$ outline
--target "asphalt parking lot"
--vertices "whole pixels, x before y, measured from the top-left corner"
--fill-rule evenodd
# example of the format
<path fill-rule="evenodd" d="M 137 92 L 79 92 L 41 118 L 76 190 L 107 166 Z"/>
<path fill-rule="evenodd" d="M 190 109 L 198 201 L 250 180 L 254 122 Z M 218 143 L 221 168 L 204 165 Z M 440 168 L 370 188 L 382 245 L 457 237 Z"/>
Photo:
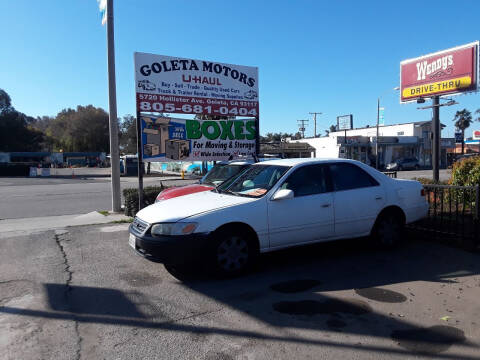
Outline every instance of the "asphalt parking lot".
<path fill-rule="evenodd" d="M 361 239 L 305 247 L 264 255 L 254 273 L 230 280 L 219 280 L 201 272 L 187 282 L 181 282 L 167 273 L 161 264 L 151 262 L 134 254 L 127 244 L 127 223 L 94 226 L 71 227 L 63 230 L 41 232 L 3 238 L 0 254 L 0 352 L 2 359 L 325 359 L 410 359 L 414 358 L 443 359 L 478 359 L 480 352 L 480 255 L 428 242 L 408 240 L 396 251 L 381 251 Z"/>

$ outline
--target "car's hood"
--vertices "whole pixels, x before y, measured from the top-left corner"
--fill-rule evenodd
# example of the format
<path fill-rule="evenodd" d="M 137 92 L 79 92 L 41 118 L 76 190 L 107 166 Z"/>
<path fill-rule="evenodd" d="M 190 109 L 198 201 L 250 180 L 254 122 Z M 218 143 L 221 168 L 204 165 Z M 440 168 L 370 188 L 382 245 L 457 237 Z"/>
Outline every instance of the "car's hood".
<path fill-rule="evenodd" d="M 188 217 L 202 213 L 254 201 L 259 199 L 217 193 L 212 191 L 206 191 L 178 197 L 156 203 L 145 208 L 138 212 L 137 216 L 141 219 L 149 223 L 166 222 L 175 222 Z"/>
<path fill-rule="evenodd" d="M 188 185 L 179 187 L 173 187 L 166 189 L 161 192 L 157 198 L 157 201 L 161 201 L 177 197 L 195 193 L 205 191 L 211 190 L 215 187 L 199 184 L 192 184 Z"/>

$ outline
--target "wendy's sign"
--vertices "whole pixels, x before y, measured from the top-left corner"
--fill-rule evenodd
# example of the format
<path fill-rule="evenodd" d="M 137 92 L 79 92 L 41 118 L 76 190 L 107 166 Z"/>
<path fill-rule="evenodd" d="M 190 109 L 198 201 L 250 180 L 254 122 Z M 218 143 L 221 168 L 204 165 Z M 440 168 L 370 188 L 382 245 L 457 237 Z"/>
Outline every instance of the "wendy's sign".
<path fill-rule="evenodd" d="M 400 102 L 407 102 L 413 101 L 419 98 L 429 98 L 435 96 L 450 95 L 477 91 L 479 79 L 478 78 L 479 60 L 478 53 L 479 41 L 472 43 L 412 59 L 405 60 L 400 63 Z"/>

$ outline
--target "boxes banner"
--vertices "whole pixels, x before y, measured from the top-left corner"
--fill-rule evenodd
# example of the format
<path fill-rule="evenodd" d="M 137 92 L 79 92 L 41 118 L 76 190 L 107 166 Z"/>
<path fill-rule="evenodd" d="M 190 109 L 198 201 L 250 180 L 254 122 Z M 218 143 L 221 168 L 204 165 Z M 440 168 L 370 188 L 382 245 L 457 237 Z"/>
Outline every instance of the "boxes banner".
<path fill-rule="evenodd" d="M 478 53 L 479 41 L 464 45 L 416 58 L 405 60 L 400 63 L 400 102 L 404 103 L 414 101 L 419 98 L 429 98 L 435 96 L 452 95 L 477 91 L 479 81 L 478 77 L 479 57 Z"/>
<path fill-rule="evenodd" d="M 231 157 L 248 156 L 255 154 L 256 136 L 255 120 L 194 120 L 165 117 L 140 116 L 141 124 L 143 161 L 208 161 L 227 160 Z"/>
<path fill-rule="evenodd" d="M 257 117 L 259 112 L 258 91 L 258 68 L 206 61 L 135 52 L 134 56 L 137 111 L 142 112 L 197 114 L 216 116 L 246 116 Z"/>

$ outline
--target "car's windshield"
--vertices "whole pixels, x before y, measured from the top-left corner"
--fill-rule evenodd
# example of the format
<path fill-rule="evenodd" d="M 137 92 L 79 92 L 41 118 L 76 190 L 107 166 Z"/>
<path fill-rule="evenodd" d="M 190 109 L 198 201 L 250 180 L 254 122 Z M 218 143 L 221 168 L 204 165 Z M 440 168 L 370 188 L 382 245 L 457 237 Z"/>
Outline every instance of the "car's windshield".
<path fill-rule="evenodd" d="M 240 175 L 226 188 L 221 189 L 222 192 L 243 196 L 252 197 L 260 197 L 267 193 L 285 173 L 290 168 L 286 166 L 264 165 L 254 165 L 247 169 Z"/>
<path fill-rule="evenodd" d="M 226 180 L 240 173 L 244 169 L 250 165 L 244 164 L 218 164 L 213 167 L 201 181 L 202 184 L 208 184 L 212 185 L 217 186 L 221 184 Z"/>

